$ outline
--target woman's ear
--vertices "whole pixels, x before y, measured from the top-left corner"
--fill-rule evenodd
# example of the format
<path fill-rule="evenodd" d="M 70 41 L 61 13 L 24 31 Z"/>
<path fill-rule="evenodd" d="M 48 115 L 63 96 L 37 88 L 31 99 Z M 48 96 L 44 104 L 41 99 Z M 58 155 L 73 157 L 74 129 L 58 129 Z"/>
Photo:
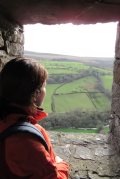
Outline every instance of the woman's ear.
<path fill-rule="evenodd" d="M 36 104 L 38 100 L 40 94 L 40 90 L 37 89 L 34 93 L 32 100 L 33 103 Z"/>
<path fill-rule="evenodd" d="M 44 83 L 40 89 L 36 89 L 36 91 L 34 93 L 32 101 L 33 103 L 34 104 L 39 107 L 40 106 L 41 106 L 44 100 L 44 98 L 46 94 L 46 88 L 45 84 L 47 83 Z"/>
<path fill-rule="evenodd" d="M 34 93 L 32 100 L 32 103 L 37 106 L 39 107 L 39 105 L 40 107 L 43 101 L 44 96 L 42 90 L 41 88 L 41 90 L 37 89 Z"/>

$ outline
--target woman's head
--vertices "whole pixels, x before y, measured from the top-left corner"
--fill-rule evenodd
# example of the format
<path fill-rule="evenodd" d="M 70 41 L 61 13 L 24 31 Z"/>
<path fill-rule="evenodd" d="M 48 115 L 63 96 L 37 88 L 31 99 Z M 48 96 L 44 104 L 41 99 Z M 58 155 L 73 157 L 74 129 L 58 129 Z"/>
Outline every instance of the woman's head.
<path fill-rule="evenodd" d="M 46 82 L 47 76 L 47 72 L 45 68 L 40 64 L 37 62 L 30 59 L 24 58 L 16 58 L 6 63 L 0 74 L 0 96 L 4 98 L 10 102 L 13 103 L 21 105 L 29 105 L 31 104 L 33 99 L 36 100 L 37 94 L 39 98 L 39 96 L 42 95 L 42 91 Z M 37 101 L 36 103 L 38 106 L 40 102 L 40 105 L 42 101 Z"/>

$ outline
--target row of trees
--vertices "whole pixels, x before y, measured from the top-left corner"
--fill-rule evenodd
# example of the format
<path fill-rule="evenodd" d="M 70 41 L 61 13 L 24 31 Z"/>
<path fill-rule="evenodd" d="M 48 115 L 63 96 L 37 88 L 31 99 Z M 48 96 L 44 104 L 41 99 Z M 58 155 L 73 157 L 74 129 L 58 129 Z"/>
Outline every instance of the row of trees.
<path fill-rule="evenodd" d="M 99 111 L 92 112 L 86 111 L 88 112 L 77 110 L 75 111 L 63 113 L 51 113 L 47 118 L 40 122 L 41 125 L 47 129 L 65 128 L 101 128 L 109 123 L 110 112 L 97 112 Z"/>
<path fill-rule="evenodd" d="M 80 70 L 80 72 L 76 74 L 55 74 L 49 75 L 48 83 L 51 84 L 62 83 L 66 83 L 82 78 L 90 76 L 94 76 L 95 78 L 100 79 L 100 76 L 104 75 L 108 75 L 112 74 L 110 72 L 106 72 L 98 71 L 95 69 L 91 67 L 87 69 Z"/>

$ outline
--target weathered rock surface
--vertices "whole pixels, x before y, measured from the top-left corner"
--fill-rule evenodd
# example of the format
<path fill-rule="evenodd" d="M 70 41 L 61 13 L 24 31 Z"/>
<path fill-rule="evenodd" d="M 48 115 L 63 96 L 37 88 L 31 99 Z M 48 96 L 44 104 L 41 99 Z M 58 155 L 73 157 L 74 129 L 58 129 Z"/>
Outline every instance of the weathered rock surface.
<path fill-rule="evenodd" d="M 69 178 L 74 179 L 120 179 L 120 156 L 116 154 L 115 150 L 113 148 L 108 141 L 108 136 L 100 134 L 96 135 L 97 134 L 88 134 L 90 135 L 82 134 L 70 134 L 49 132 L 53 143 L 56 154 L 58 155 L 69 163 L 71 169 Z M 4 63 L 13 58 L 23 55 L 23 45 L 24 41 L 23 32 L 22 26 L 16 24 L 16 21 L 10 21 L 10 18 L 4 19 L 4 14 L 0 15 L 0 20 L 1 18 L 0 25 L 0 69 L 3 67 Z M 116 139 L 118 147 L 120 151 L 120 23 L 118 26 L 118 36 L 116 46 L 116 60 L 114 68 L 114 80 L 113 84 L 112 105 L 112 118 L 111 129 L 110 131 L 113 135 L 113 139 Z M 58 20 L 53 19 L 54 13 L 51 17 L 48 12 L 48 21 L 45 21 L 44 15 L 38 19 L 42 22 L 46 23 L 51 22 L 51 24 L 58 22 Z M 115 14 L 117 13 L 120 14 L 119 6 L 116 4 L 115 10 L 113 10 Z M 12 1 L 6 1 L 4 0 L 0 2 L 6 2 L 6 5 L 10 5 Z M 109 10 L 111 17 L 113 17 L 112 13 L 110 8 Z M 61 8 L 60 11 L 57 11 L 58 15 L 60 14 Z M 25 20 L 29 20 L 27 15 Z M 27 9 L 26 8 L 23 3 L 23 8 Z M 66 10 L 64 10 L 65 14 L 66 17 Z M 79 21 L 81 16 L 78 16 Z M 67 23 L 70 20 L 66 19 Z M 33 17 L 33 24 L 35 21 Z M 91 12 L 94 14 L 93 9 Z M 16 12 L 19 10 L 16 8 Z M 26 14 L 29 11 L 25 11 Z M 100 20 L 101 18 L 101 12 L 100 14 Z M 59 19 L 59 22 L 61 22 L 61 19 Z M 26 21 L 20 21 L 24 23 Z M 31 6 L 32 10 L 34 8 Z M 43 13 L 45 12 L 43 8 Z M 15 11 L 10 11 L 14 13 Z M 101 7 L 103 12 L 102 5 Z M 76 20 L 73 22 L 77 22 Z M 81 23 L 80 21 L 77 23 Z M 21 15 L 21 9 L 20 12 Z M 84 22 L 84 16 L 83 20 Z M 24 1 L 27 2 L 29 1 Z M 98 1 L 101 2 L 103 1 Z M 36 8 L 35 11 L 36 13 Z M 31 23 L 31 18 L 30 21 Z"/>
<path fill-rule="evenodd" d="M 4 45 L 4 41 L 2 37 L 2 33 L 0 31 L 0 47 L 3 47 Z"/>
<path fill-rule="evenodd" d="M 23 55 L 24 51 L 24 35 L 22 29 L 19 25 L 13 25 L 12 22 L 10 27 L 8 23 L 8 27 L 6 23 L 5 25 L 5 29 L 4 30 L 1 26 L 0 29 L 0 70 L 1 70 L 5 63 L 13 58 L 18 57 L 24 56 Z"/>
<path fill-rule="evenodd" d="M 109 144 L 107 135 L 99 134 L 71 134 L 55 132 L 49 132 L 54 148 L 56 154 L 58 155 L 70 164 L 71 171 L 70 172 L 70 178 L 73 179 L 120 179 L 120 156 L 118 156 L 112 146 Z"/>
<path fill-rule="evenodd" d="M 8 18 L 6 19 L 11 19 L 20 24 L 27 24 L 38 23 L 49 24 L 68 23 L 83 24 L 90 23 L 88 24 L 94 23 L 98 23 L 103 22 L 101 23 L 109 22 L 113 22 L 119 21 L 120 17 L 120 4 L 119 0 L 68 0 L 56 0 L 58 1 L 52 0 L 35 0 L 23 0 L 25 1 L 17 0 L 1 0 L 0 3 L 0 12 L 1 14 L 6 16 Z"/>

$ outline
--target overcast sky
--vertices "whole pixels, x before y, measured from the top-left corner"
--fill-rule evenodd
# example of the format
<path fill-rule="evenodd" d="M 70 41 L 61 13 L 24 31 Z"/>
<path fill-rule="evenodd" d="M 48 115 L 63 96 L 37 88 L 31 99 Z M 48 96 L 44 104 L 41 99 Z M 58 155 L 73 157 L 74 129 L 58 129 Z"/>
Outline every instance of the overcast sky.
<path fill-rule="evenodd" d="M 68 24 L 62 25 L 64 24 L 58 25 L 44 25 L 40 24 L 32 25 L 28 25 L 24 26 L 25 40 L 25 50 L 34 51 L 36 52 L 47 53 L 61 54 L 77 56 L 92 57 L 114 57 L 115 40 L 116 38 L 117 23 L 112 23 L 100 24 L 101 23 L 94 25 L 76 25 Z"/>

